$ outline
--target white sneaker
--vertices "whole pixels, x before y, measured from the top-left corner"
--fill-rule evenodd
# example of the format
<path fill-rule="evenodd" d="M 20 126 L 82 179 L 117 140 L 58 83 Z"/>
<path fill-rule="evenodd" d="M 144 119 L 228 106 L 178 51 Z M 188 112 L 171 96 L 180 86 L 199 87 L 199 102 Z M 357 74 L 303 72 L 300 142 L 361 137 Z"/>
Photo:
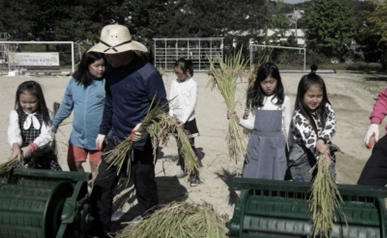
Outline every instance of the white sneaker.
<path fill-rule="evenodd" d="M 187 174 L 185 171 L 181 170 L 173 177 L 179 178 L 178 179 L 183 178 L 188 175 Z"/>

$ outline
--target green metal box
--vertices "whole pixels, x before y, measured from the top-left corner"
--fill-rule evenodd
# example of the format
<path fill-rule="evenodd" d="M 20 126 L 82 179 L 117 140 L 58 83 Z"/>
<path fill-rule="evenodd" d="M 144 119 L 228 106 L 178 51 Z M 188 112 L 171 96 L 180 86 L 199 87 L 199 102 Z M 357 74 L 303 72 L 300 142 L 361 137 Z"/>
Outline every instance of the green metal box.
<path fill-rule="evenodd" d="M 68 172 L 44 170 L 32 169 L 14 169 L 11 175 L 7 180 L 0 184 L 0 237 L 9 238 L 22 238 L 85 237 L 88 225 L 92 220 L 87 189 L 87 183 L 91 177 L 91 173 Z"/>
<path fill-rule="evenodd" d="M 266 180 L 239 178 L 235 178 L 233 182 L 233 187 L 241 190 L 241 194 L 235 205 L 233 217 L 227 224 L 231 238 L 287 238 L 296 237 L 303 238 L 312 237 L 313 233 L 313 229 L 312 214 L 309 208 L 309 203 L 311 183 L 302 183 L 287 181 Z M 334 217 L 334 227 L 332 233 L 332 237 L 348 238 L 375 238 L 386 237 L 386 211 L 384 199 L 387 197 L 387 189 L 379 187 L 374 187 L 355 185 L 338 185 L 339 190 L 343 200 L 341 204 L 344 213 L 348 224 L 348 227 L 343 216 L 337 211 Z"/>

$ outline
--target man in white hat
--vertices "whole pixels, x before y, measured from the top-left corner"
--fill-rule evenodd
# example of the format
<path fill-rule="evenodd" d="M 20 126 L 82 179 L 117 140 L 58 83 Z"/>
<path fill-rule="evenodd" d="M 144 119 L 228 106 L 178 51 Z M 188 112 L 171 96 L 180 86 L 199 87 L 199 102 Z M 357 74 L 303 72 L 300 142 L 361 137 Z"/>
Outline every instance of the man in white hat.
<path fill-rule="evenodd" d="M 93 51 L 105 53 L 109 64 L 106 73 L 106 95 L 104 113 L 98 136 L 96 140 L 97 148 L 102 149 L 105 144 L 106 137 L 109 132 L 109 140 L 104 151 L 104 155 L 130 136 L 134 142 L 133 158 L 131 164 L 131 170 L 130 174 L 136 189 L 136 195 L 140 209 L 140 216 L 146 216 L 152 208 L 158 204 L 157 185 L 155 179 L 154 157 L 152 144 L 149 136 L 145 133 L 135 132 L 144 118 L 153 99 L 161 105 L 167 105 L 166 92 L 161 75 L 152 65 L 139 57 L 134 51 L 147 52 L 147 48 L 142 44 L 133 40 L 127 27 L 120 25 L 107 25 L 102 29 L 99 43 L 92 47 L 89 51 Z M 117 185 L 118 179 L 117 168 L 109 165 L 106 161 L 102 159 L 90 199 L 94 210 L 96 210 L 96 223 L 90 231 L 101 237 L 106 237 L 110 230 L 113 196 L 113 188 Z"/>

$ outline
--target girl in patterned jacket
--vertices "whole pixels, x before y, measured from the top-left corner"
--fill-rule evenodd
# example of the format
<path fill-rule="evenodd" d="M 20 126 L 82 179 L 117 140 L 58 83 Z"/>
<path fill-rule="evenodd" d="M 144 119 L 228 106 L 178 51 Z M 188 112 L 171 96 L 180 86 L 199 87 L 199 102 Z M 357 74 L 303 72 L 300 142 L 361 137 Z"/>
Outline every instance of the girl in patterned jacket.
<path fill-rule="evenodd" d="M 324 81 L 320 76 L 316 74 L 317 67 L 312 64 L 310 73 L 302 77 L 299 83 L 297 95 L 291 125 L 291 137 L 290 139 L 292 147 L 289 159 L 289 164 L 292 177 L 294 181 L 305 182 L 311 182 L 315 174 L 310 174 L 310 169 L 314 166 L 321 155 L 323 155 L 323 158 L 331 162 L 330 166 L 332 174 L 335 179 L 335 165 L 332 159 L 329 144 L 331 144 L 332 138 L 336 131 L 336 119 L 333 107 L 328 99 L 326 87 Z"/>
<path fill-rule="evenodd" d="M 20 84 L 16 92 L 15 109 L 11 111 L 8 130 L 8 141 L 12 148 L 12 152 L 11 159 L 19 157 L 20 163 L 16 164 L 15 167 L 19 167 L 56 170 L 62 170 L 58 163 L 56 155 L 50 145 L 52 140 L 51 131 L 51 122 L 50 113 L 47 107 L 41 86 L 35 81 L 26 81 Z"/>

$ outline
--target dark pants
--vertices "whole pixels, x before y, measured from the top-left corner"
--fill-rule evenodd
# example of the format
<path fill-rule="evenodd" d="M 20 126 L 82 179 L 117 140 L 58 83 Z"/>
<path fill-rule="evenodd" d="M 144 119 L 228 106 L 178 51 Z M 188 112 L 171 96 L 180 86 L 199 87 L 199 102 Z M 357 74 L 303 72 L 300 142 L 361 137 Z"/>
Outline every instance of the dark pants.
<path fill-rule="evenodd" d="M 116 167 L 109 167 L 109 164 L 105 161 L 105 157 L 104 155 L 98 169 L 98 173 L 94 183 L 92 193 L 90 198 L 96 221 L 91 230 L 91 232 L 101 235 L 102 234 L 106 235 L 110 230 L 113 200 L 114 197 L 113 190 L 117 184 L 119 179 L 119 175 Z M 140 215 L 145 214 L 150 209 L 158 204 L 157 185 L 155 179 L 155 171 L 153 151 L 151 141 L 148 137 L 148 139 L 143 150 L 134 149 L 133 160 L 131 163 L 131 172 L 130 177 L 133 181 L 136 191 L 136 196 L 140 209 Z M 114 144 L 110 141 L 104 153 L 115 148 Z M 120 174 L 124 172 L 123 168 Z M 125 164 L 123 167 L 126 168 Z"/>
<path fill-rule="evenodd" d="M 386 186 L 387 182 L 387 137 L 383 136 L 375 145 L 373 149 L 370 157 L 366 163 L 360 176 L 358 182 L 359 185 Z"/>

